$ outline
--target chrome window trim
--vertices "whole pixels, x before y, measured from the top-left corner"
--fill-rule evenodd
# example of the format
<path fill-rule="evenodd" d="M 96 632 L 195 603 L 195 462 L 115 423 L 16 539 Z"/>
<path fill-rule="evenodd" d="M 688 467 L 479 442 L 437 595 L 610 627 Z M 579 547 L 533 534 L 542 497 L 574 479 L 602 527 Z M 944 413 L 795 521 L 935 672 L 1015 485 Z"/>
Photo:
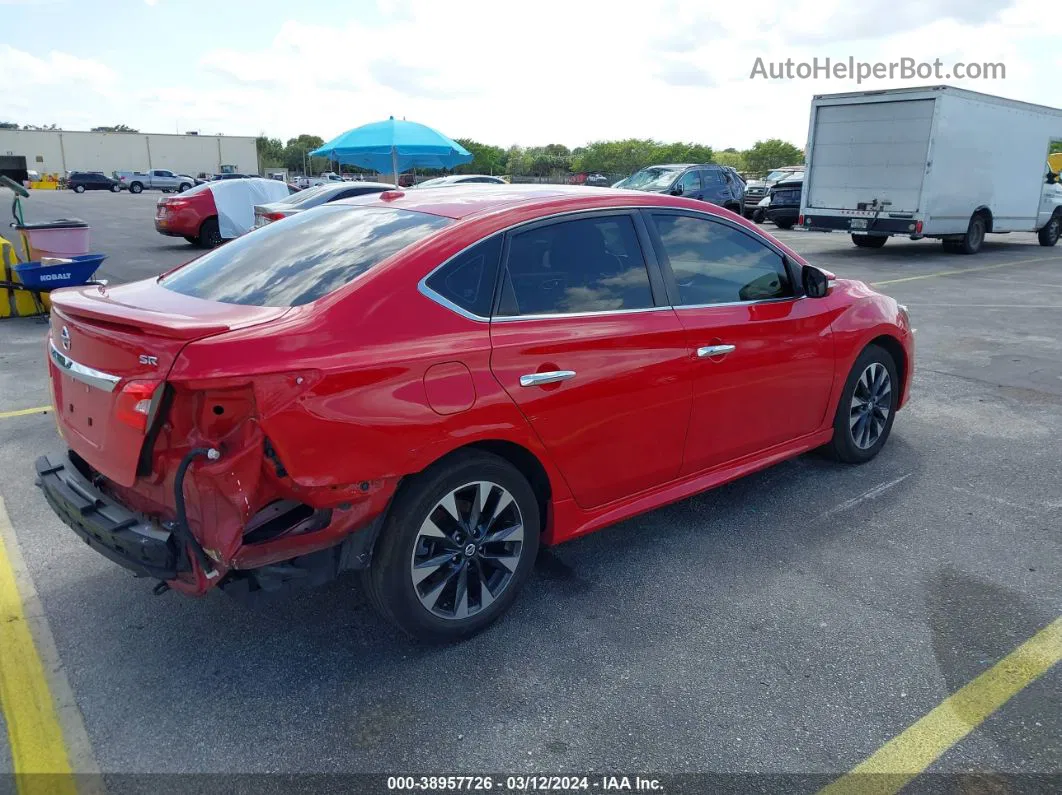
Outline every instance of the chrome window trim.
<path fill-rule="evenodd" d="M 798 296 L 791 296 L 767 299 L 700 304 L 680 305 L 672 307 L 676 312 L 691 309 L 704 309 L 724 307 L 743 306 L 747 306 L 761 304 L 791 302 L 796 302 L 808 298 L 805 294 Z"/>
<path fill-rule="evenodd" d="M 721 222 L 735 228 L 740 228 L 727 219 L 699 209 L 661 205 L 625 205 L 568 210 L 518 222 L 498 230 L 474 242 L 454 253 L 424 276 L 417 284 L 417 289 L 423 296 L 466 319 L 481 323 L 508 322 L 523 320 L 573 318 L 667 310 L 699 309 L 726 306 L 738 306 L 785 301 L 795 301 L 807 297 L 802 295 L 751 301 L 693 305 L 668 305 L 634 309 L 606 310 L 587 312 L 485 317 L 477 315 L 455 304 L 427 286 L 427 281 L 438 271 L 475 246 L 497 235 L 507 234 L 522 227 L 545 221 L 590 213 L 636 211 L 667 211 L 697 215 L 709 220 Z M 750 230 L 740 227 L 741 231 L 752 236 L 784 259 L 788 256 L 757 230 Z"/>
<path fill-rule="evenodd" d="M 491 322 L 502 323 L 535 320 L 551 320 L 571 318 L 578 318 L 622 315 L 663 311 L 674 311 L 674 306 L 660 306 L 613 310 L 606 310 L 564 313 L 549 313 L 508 316 L 497 316 L 492 318 Z"/>
<path fill-rule="evenodd" d="M 107 392 L 112 392 L 122 377 L 95 369 L 79 363 L 64 354 L 57 349 L 53 341 L 49 340 L 51 359 L 58 367 L 76 380 Z"/>

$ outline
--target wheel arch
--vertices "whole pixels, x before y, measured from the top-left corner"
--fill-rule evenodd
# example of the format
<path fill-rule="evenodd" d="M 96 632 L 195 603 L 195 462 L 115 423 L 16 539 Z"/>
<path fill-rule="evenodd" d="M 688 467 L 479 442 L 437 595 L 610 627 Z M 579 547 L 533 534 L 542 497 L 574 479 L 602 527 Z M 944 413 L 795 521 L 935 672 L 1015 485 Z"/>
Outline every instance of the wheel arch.
<path fill-rule="evenodd" d="M 859 353 L 871 345 L 876 345 L 889 353 L 896 365 L 899 384 L 899 390 L 897 405 L 903 405 L 906 399 L 907 376 L 909 365 L 906 351 L 903 345 L 896 337 L 889 334 L 881 334 L 868 342 Z"/>
<path fill-rule="evenodd" d="M 981 205 L 975 209 L 971 215 L 971 219 L 974 217 L 979 215 L 984 217 L 986 221 L 986 233 L 993 233 L 994 217 L 990 208 L 986 205 Z"/>
<path fill-rule="evenodd" d="M 481 451 L 495 455 L 511 464 L 526 478 L 536 496 L 541 518 L 541 532 L 545 534 L 551 523 L 551 514 L 550 507 L 553 496 L 553 485 L 546 467 L 536 454 L 526 447 L 513 441 L 501 439 L 482 439 L 454 448 L 432 462 L 429 466 L 434 466 L 456 455 L 472 451 Z"/>

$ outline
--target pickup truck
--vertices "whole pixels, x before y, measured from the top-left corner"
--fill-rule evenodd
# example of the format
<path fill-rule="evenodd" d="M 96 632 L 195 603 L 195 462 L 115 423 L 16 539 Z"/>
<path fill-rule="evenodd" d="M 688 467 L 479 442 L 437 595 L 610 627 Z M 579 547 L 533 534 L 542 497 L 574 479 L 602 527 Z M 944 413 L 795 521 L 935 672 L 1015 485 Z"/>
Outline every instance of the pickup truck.
<path fill-rule="evenodd" d="M 139 194 L 144 190 L 160 190 L 164 192 L 182 192 L 192 187 L 196 181 L 191 176 L 180 174 L 164 169 L 154 169 L 146 172 L 134 171 L 114 171 L 114 177 L 131 193 Z"/>

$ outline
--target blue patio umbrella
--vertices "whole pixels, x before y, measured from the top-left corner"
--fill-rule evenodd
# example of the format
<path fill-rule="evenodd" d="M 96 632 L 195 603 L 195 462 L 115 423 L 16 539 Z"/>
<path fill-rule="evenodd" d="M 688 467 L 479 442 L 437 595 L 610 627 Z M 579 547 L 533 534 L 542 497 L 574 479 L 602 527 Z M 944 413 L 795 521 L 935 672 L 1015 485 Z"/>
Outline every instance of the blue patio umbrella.
<path fill-rule="evenodd" d="M 349 130 L 311 152 L 310 156 L 327 157 L 340 163 L 352 164 L 382 172 L 390 169 L 394 174 L 394 181 L 398 186 L 398 174 L 414 166 L 433 168 L 448 168 L 472 161 L 473 155 L 456 142 L 427 126 L 413 122 L 395 120 L 393 116 L 386 121 L 372 123 Z"/>

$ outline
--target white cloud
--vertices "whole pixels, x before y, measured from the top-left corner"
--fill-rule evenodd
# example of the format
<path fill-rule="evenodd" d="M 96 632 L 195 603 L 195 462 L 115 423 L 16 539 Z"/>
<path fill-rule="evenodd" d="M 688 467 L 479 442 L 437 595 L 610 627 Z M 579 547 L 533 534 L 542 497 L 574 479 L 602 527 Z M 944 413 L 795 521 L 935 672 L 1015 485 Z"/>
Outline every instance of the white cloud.
<path fill-rule="evenodd" d="M 898 61 L 902 56 L 927 61 L 1002 61 L 1008 70 L 1006 81 L 946 81 L 977 90 L 1056 105 L 1057 33 L 1044 24 L 1042 0 L 891 0 L 885 18 L 880 3 L 854 4 L 846 0 L 789 0 L 784 4 L 671 0 L 637 8 L 607 0 L 538 0 L 533 4 L 501 4 L 484 0 L 377 0 L 375 13 L 367 18 L 354 3 L 343 16 L 318 23 L 292 19 L 277 25 L 273 38 L 196 38 L 181 56 L 182 69 L 166 69 L 149 89 L 138 81 L 136 61 L 116 61 L 114 67 L 57 52 L 39 56 L 0 46 L 0 108 L 47 107 L 63 113 L 62 126 L 126 123 L 141 129 L 189 129 L 236 134 L 266 133 L 284 139 L 306 131 L 328 138 L 354 126 L 393 115 L 425 122 L 454 137 L 467 136 L 500 145 L 562 143 L 572 146 L 603 138 L 640 137 L 703 142 L 720 149 L 778 136 L 803 146 L 812 94 L 919 84 L 897 80 L 863 83 L 830 79 L 779 81 L 749 80 L 754 59 Z"/>

